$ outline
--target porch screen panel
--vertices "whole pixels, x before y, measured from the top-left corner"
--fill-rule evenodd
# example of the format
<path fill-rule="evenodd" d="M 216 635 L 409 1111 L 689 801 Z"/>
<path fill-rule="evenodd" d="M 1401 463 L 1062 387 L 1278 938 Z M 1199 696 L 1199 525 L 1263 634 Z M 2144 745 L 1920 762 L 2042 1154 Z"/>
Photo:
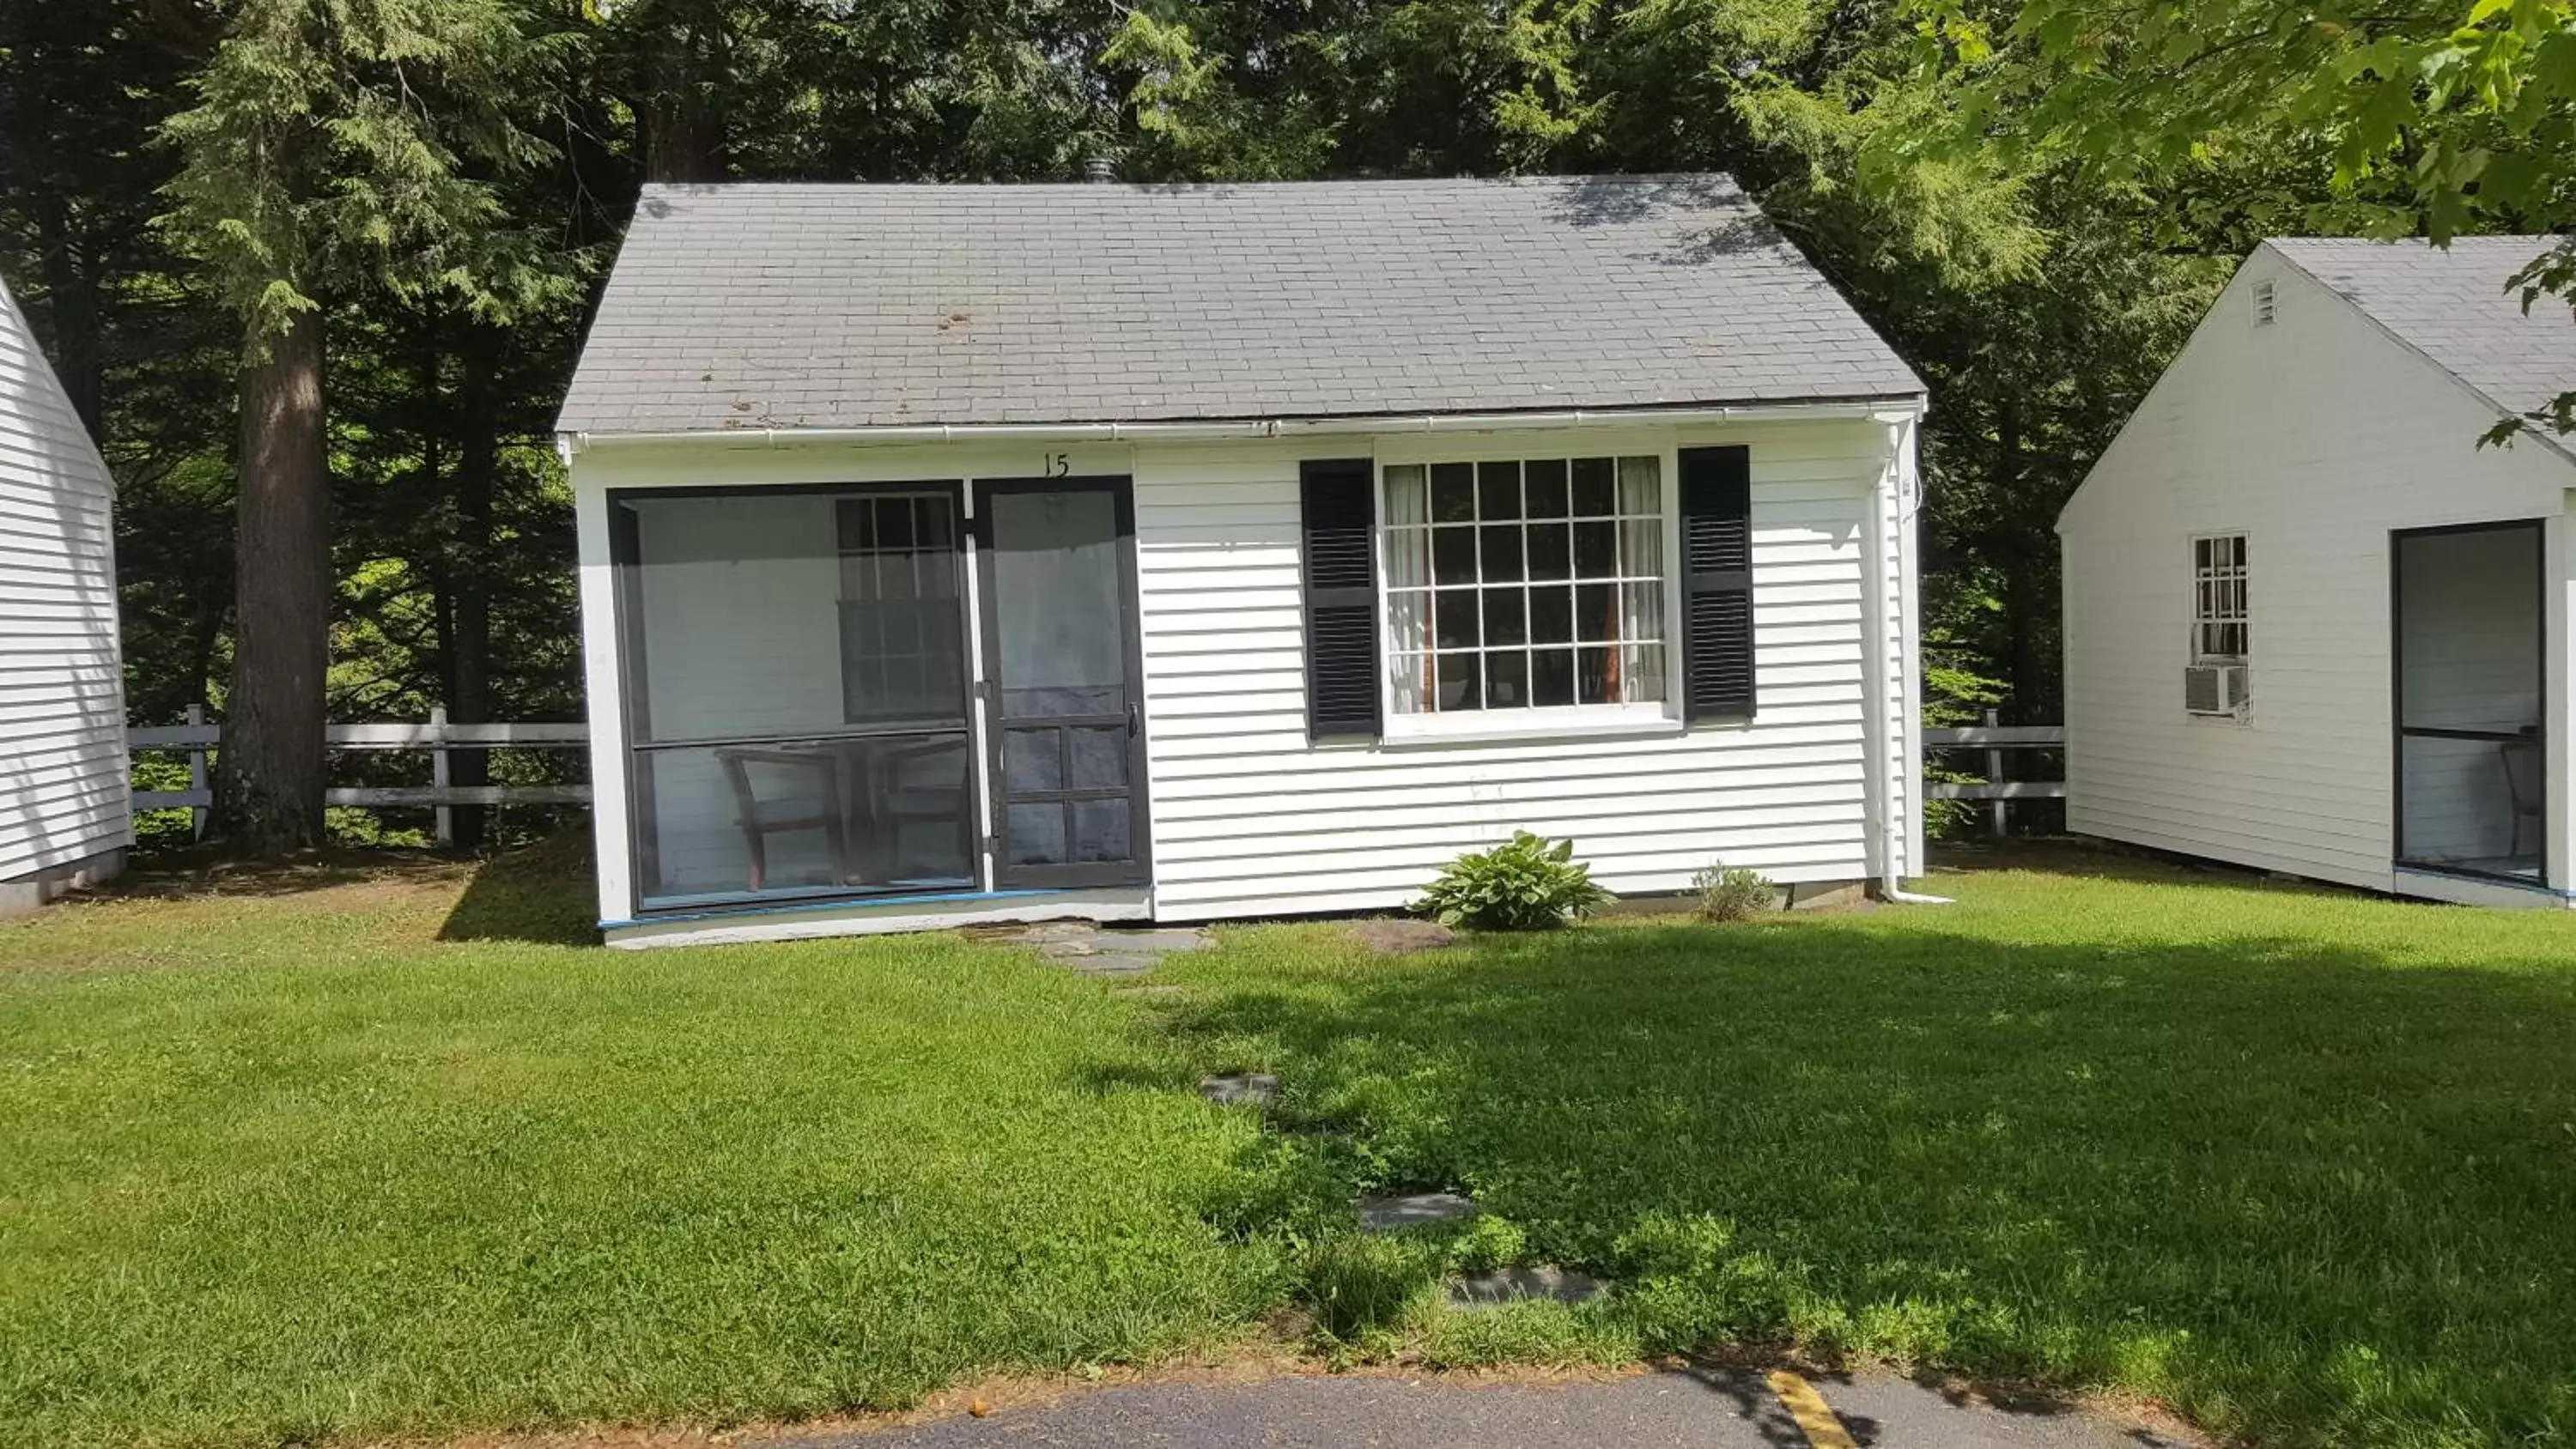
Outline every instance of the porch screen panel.
<path fill-rule="evenodd" d="M 966 888 L 976 881 L 959 493 L 951 485 L 623 494 L 615 502 L 633 787 L 632 811 L 638 880 L 648 910 L 751 900 Z"/>
<path fill-rule="evenodd" d="M 2543 622 L 2541 532 L 2535 524 L 2398 533 L 2395 537 L 2395 585 L 2397 858 L 2411 864 L 2515 878 L 2536 878 L 2544 867 L 2544 774 Z"/>

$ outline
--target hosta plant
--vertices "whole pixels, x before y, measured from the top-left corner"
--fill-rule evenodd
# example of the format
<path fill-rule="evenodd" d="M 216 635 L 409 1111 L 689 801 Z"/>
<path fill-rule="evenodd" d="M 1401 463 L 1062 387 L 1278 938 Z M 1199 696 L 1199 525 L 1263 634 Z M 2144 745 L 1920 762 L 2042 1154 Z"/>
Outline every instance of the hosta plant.
<path fill-rule="evenodd" d="M 1588 866 L 1575 860 L 1571 839 L 1552 843 L 1527 831 L 1518 831 L 1510 841 L 1489 850 L 1462 855 L 1431 884 L 1413 910 L 1450 926 L 1492 931 L 1548 930 L 1587 915 L 1613 897 L 1591 879 Z"/>

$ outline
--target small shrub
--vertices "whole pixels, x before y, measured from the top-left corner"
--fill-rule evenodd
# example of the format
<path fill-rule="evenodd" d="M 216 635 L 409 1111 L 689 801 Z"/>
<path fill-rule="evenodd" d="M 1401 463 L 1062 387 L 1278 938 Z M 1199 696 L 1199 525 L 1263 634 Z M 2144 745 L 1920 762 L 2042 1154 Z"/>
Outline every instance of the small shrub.
<path fill-rule="evenodd" d="M 1571 839 L 1552 843 L 1528 831 L 1518 831 L 1511 841 L 1489 850 L 1464 854 L 1436 879 L 1413 909 L 1446 925 L 1494 931 L 1551 929 L 1591 912 L 1612 898 L 1609 893 L 1590 879 L 1588 866 L 1574 860 Z"/>
<path fill-rule="evenodd" d="M 1694 875 L 1692 886 L 1700 898 L 1700 917 L 1711 922 L 1733 922 L 1746 920 L 1774 909 L 1777 899 L 1775 885 L 1757 872 L 1743 868 L 1729 868 L 1720 863 L 1713 863 Z"/>

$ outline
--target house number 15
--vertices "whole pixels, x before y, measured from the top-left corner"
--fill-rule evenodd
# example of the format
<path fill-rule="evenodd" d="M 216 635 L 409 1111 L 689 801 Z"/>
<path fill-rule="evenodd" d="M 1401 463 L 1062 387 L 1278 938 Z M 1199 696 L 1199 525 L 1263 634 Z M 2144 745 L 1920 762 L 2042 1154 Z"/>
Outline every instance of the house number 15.
<path fill-rule="evenodd" d="M 1062 452 L 1044 454 L 1042 476 L 1057 478 L 1070 476 L 1070 454 Z"/>

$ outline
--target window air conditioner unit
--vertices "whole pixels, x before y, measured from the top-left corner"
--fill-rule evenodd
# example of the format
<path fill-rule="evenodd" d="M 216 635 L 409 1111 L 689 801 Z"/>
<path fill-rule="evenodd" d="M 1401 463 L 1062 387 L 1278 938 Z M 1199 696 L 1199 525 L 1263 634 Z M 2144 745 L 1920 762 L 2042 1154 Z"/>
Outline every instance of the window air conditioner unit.
<path fill-rule="evenodd" d="M 2187 666 L 2185 678 L 2185 704 L 2188 714 L 2244 718 L 2250 707 L 2247 667 L 2241 664 L 2206 664 Z"/>

